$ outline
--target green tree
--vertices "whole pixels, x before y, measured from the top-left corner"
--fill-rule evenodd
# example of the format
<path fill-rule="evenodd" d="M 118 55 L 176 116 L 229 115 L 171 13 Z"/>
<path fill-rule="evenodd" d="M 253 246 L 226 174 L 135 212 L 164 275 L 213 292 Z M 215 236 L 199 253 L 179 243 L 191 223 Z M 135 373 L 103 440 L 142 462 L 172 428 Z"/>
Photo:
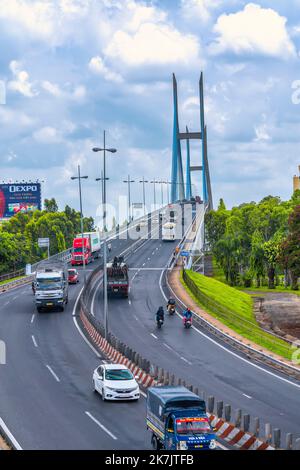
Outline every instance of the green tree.
<path fill-rule="evenodd" d="M 289 218 L 289 233 L 286 239 L 281 243 L 280 250 L 278 257 L 279 261 L 283 267 L 283 268 L 288 270 L 291 280 L 291 286 L 293 290 L 298 290 L 298 279 L 300 276 L 300 209 L 300 205 L 297 205 L 294 209 Z"/>
<path fill-rule="evenodd" d="M 47 212 L 55 213 L 58 212 L 58 206 L 56 201 L 55 198 L 50 198 L 52 199 L 45 199 L 44 202 L 44 210 Z"/>
<path fill-rule="evenodd" d="M 251 270 L 256 278 L 256 287 L 260 287 L 261 283 L 261 279 L 264 275 L 265 271 L 265 255 L 263 242 L 263 238 L 261 233 L 256 229 L 252 236 L 251 243 L 250 266 Z"/>

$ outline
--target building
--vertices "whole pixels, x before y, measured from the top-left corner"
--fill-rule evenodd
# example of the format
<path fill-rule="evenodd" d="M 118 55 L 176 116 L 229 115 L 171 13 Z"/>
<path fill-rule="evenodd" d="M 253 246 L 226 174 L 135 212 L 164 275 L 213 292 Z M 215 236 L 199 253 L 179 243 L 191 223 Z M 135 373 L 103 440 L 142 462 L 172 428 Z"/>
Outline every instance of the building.
<path fill-rule="evenodd" d="M 293 180 L 293 191 L 295 192 L 296 190 L 300 190 L 300 166 L 299 164 L 298 169 L 299 175 L 294 175 Z"/>

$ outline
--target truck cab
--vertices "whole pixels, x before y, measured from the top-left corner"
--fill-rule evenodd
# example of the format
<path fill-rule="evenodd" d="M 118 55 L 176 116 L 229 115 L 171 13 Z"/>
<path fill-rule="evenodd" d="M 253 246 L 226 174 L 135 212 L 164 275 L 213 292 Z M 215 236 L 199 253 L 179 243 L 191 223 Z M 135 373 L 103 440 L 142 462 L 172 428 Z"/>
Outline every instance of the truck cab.
<path fill-rule="evenodd" d="M 72 266 L 81 265 L 83 265 L 83 257 L 84 255 L 84 260 L 86 265 L 90 263 L 92 261 L 92 257 L 90 245 L 90 242 L 88 238 L 75 238 L 73 241 L 73 249 L 71 263 Z"/>
<path fill-rule="evenodd" d="M 148 389 L 147 400 L 147 428 L 152 431 L 151 445 L 157 450 L 161 449 L 172 450 L 213 450 L 216 446 L 216 439 L 214 431 L 211 426 L 207 415 L 205 401 L 184 387 L 162 386 L 164 387 L 152 387 Z"/>
<path fill-rule="evenodd" d="M 37 311 L 41 312 L 43 308 L 48 309 L 58 308 L 62 311 L 64 310 L 64 306 L 68 303 L 68 284 L 66 268 L 64 264 L 46 262 L 40 264 L 37 269 L 34 282 L 35 288 L 35 300 Z"/>
<path fill-rule="evenodd" d="M 129 285 L 128 268 L 126 264 L 123 260 L 123 257 L 115 257 L 113 262 L 107 263 L 106 267 L 107 271 L 107 286 L 108 294 L 116 296 L 116 295 L 120 295 L 124 297 L 128 297 L 129 289 Z"/>

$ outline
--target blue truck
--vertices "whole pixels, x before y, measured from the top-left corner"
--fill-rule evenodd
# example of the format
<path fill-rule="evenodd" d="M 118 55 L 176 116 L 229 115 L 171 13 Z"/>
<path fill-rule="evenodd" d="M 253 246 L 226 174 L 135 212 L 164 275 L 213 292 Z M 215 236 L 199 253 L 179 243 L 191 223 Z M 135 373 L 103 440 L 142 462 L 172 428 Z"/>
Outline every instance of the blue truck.
<path fill-rule="evenodd" d="M 183 386 L 157 386 L 159 387 L 149 387 L 147 397 L 147 429 L 152 431 L 151 443 L 155 450 L 165 449 L 170 450 L 211 450 L 216 448 L 216 437 L 206 413 L 206 402 Z"/>

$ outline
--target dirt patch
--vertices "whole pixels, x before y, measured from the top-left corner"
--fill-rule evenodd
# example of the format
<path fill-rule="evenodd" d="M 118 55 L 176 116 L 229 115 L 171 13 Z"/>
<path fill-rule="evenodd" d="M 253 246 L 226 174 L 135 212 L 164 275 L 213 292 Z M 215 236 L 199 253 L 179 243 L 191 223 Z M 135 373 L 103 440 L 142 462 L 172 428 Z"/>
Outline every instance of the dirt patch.
<path fill-rule="evenodd" d="M 10 448 L 4 440 L 0 434 L 0 450 L 11 450 Z"/>
<path fill-rule="evenodd" d="M 258 298 L 255 298 L 255 311 L 256 319 L 262 327 L 271 331 L 292 341 L 295 339 L 300 339 L 300 297 L 296 295 L 279 292 L 270 293 L 268 292 L 254 292 L 251 294 L 257 294 Z"/>

